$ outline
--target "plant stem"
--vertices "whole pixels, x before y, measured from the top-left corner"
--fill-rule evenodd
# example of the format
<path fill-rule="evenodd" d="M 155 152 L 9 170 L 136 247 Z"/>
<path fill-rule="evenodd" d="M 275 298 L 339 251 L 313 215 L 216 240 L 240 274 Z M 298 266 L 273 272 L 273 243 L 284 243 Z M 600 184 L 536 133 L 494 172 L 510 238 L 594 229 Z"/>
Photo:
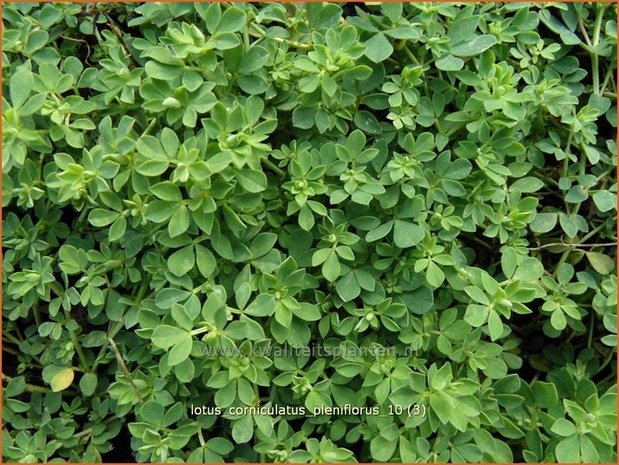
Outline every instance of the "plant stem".
<path fill-rule="evenodd" d="M 83 437 L 89 435 L 93 432 L 93 427 L 84 430 L 74 435 L 73 438 L 78 438 Z M 114 416 L 106 419 L 101 423 L 105 424 L 107 424 L 117 419 L 117 418 L 118 417 Z"/>
<path fill-rule="evenodd" d="M 2 335 L 3 338 L 5 338 L 10 341 L 19 346 L 20 345 L 22 341 L 10 333 L 6 332 L 5 331 Z"/>
<path fill-rule="evenodd" d="M 39 309 L 39 301 L 37 298 L 37 300 L 33 305 L 32 307 L 33 313 L 37 327 L 40 327 L 42 323 L 40 314 Z"/>
<path fill-rule="evenodd" d="M 599 43 L 601 27 L 604 12 L 607 6 L 603 4 L 601 6 L 597 6 L 596 19 L 594 24 L 594 28 L 593 35 L 591 42 L 592 47 L 596 47 Z M 593 90 L 596 95 L 600 95 L 599 71 L 599 55 L 592 50 L 591 53 Z"/>
<path fill-rule="evenodd" d="M 546 248 L 557 246 L 561 246 L 575 248 L 582 248 L 605 247 L 612 247 L 618 245 L 614 242 L 587 244 L 575 243 L 556 242 L 552 243 L 544 244 L 537 247 L 529 247 L 528 250 L 540 250 Z"/>
<path fill-rule="evenodd" d="M 124 322 L 123 320 L 119 321 L 113 323 L 115 324 L 110 323 L 107 335 L 107 338 L 111 338 L 113 339 L 123 326 Z M 91 370 L 91 373 L 95 373 L 97 368 L 101 362 L 101 358 L 105 351 L 109 343 L 107 339 L 101 348 L 98 354 Z"/>
<path fill-rule="evenodd" d="M 250 47 L 249 25 L 246 21 L 243 31 L 244 47 L 246 52 L 249 51 Z"/>
<path fill-rule="evenodd" d="M 592 347 L 593 339 L 593 331 L 595 324 L 595 312 L 591 311 L 590 312 L 591 316 L 590 319 L 590 323 L 587 340 L 587 348 L 591 348 Z"/>
<path fill-rule="evenodd" d="M 199 328 L 192 330 L 190 334 L 193 336 L 199 335 L 210 331 L 212 328 L 209 326 L 204 326 L 206 327 Z"/>
<path fill-rule="evenodd" d="M 203 436 L 202 432 L 202 428 L 199 428 L 198 431 L 198 438 L 201 446 L 204 447 L 206 446 L 206 442 Z"/>
<path fill-rule="evenodd" d="M 409 48 L 408 45 L 404 45 L 403 49 L 410 60 L 416 65 L 420 65 L 419 61 L 417 59 Z"/>
<path fill-rule="evenodd" d="M 113 33 L 117 38 L 122 48 L 124 49 L 127 60 L 128 58 L 132 62 L 135 67 L 139 66 L 139 63 L 137 62 L 124 38 L 120 29 L 116 23 L 106 12 L 102 12 L 108 22 L 108 24 Z"/>
<path fill-rule="evenodd" d="M 81 365 L 85 372 L 90 372 L 89 367 L 88 361 L 84 353 L 81 345 L 74 331 L 69 331 L 71 340 L 80 360 Z"/>
<path fill-rule="evenodd" d="M 145 402 L 144 401 L 137 387 L 134 383 L 129 371 L 126 366 L 122 357 L 116 345 L 112 339 L 108 337 L 107 339 L 112 348 L 117 359 L 119 365 L 124 374 L 127 378 L 133 389 L 141 403 Z"/>
<path fill-rule="evenodd" d="M 25 384 L 27 392 L 36 393 L 48 393 L 52 392 L 50 388 L 27 383 Z M 2 374 L 2 379 L 8 382 L 12 381 L 14 378 L 3 373 Z"/>
<path fill-rule="evenodd" d="M 3 351 L 11 354 L 17 356 L 21 355 L 21 352 L 19 352 L 13 349 L 6 346 L 6 345 L 2 347 L 2 349 Z"/>
<path fill-rule="evenodd" d="M 310 44 L 306 44 L 295 41 L 292 41 L 287 39 L 276 37 L 271 38 L 279 43 L 286 43 L 290 46 L 301 49 L 306 50 L 312 49 L 314 47 Z M 257 34 L 249 34 L 255 37 L 261 38 L 265 38 L 265 32 L 261 30 L 258 26 L 253 23 L 249 24 Z"/>
<path fill-rule="evenodd" d="M 285 176 L 285 172 L 278 167 L 267 158 L 261 158 L 261 162 L 267 167 L 278 175 L 278 176 L 283 177 Z"/>
<path fill-rule="evenodd" d="M 574 134 L 574 127 L 572 126 L 571 125 L 566 144 L 565 155 L 563 166 L 562 176 L 567 177 L 569 165 L 571 151 L 571 147 L 572 141 Z"/>
<path fill-rule="evenodd" d="M 153 118 L 150 122 L 149 124 L 144 131 L 142 135 L 148 135 L 157 122 L 157 118 Z"/>
<path fill-rule="evenodd" d="M 584 242 L 592 237 L 605 226 L 603 222 L 602 224 L 599 225 L 587 234 L 578 242 L 580 243 L 584 243 Z M 613 245 L 616 245 L 614 242 Z"/>
<path fill-rule="evenodd" d="M 473 235 L 472 239 L 479 244 L 490 250 L 494 250 L 492 246 L 486 242 L 485 242 L 478 238 L 474 236 Z"/>
<path fill-rule="evenodd" d="M 615 357 L 616 359 L 616 352 L 612 347 L 608 355 L 594 376 L 602 372 Z"/>

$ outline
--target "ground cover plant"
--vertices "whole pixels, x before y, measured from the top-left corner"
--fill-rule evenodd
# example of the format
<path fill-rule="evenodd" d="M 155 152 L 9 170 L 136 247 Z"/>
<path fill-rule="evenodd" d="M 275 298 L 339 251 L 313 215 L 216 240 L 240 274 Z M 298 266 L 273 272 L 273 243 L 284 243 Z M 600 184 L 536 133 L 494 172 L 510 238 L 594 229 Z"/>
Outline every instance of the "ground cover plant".
<path fill-rule="evenodd" d="M 3 461 L 276 462 L 616 462 L 616 5 L 611 3 L 507 3 L 437 4 L 3 3 L 2 199 L 3 207 Z"/>

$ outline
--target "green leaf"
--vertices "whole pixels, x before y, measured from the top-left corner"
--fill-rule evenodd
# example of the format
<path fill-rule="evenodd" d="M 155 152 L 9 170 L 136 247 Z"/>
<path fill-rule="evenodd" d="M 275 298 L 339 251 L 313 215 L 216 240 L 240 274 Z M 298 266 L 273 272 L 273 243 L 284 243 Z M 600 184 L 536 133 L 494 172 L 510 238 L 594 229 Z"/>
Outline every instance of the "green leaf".
<path fill-rule="evenodd" d="M 172 216 L 168 225 L 168 232 L 170 237 L 174 237 L 178 236 L 183 233 L 188 229 L 189 225 L 190 217 L 188 209 L 185 205 L 180 205 L 176 212 Z"/>
<path fill-rule="evenodd" d="M 443 424 L 447 424 L 450 420 L 452 416 L 453 409 L 449 401 L 443 396 L 439 395 L 439 393 L 434 393 L 429 396 L 430 406 L 438 418 Z"/>
<path fill-rule="evenodd" d="M 229 151 L 222 151 L 217 154 L 206 159 L 206 163 L 208 168 L 214 173 L 218 173 L 227 167 L 232 161 L 232 157 Z"/>
<path fill-rule="evenodd" d="M 321 319 L 322 315 L 320 309 L 316 305 L 306 302 L 300 302 L 300 307 L 297 309 L 293 309 L 293 313 L 298 317 L 306 321 L 316 321 Z"/>
<path fill-rule="evenodd" d="M 74 372 L 72 368 L 64 368 L 56 373 L 52 378 L 50 384 L 53 392 L 59 392 L 64 390 L 68 388 L 72 383 L 74 379 Z"/>
<path fill-rule="evenodd" d="M 490 301 L 487 295 L 479 288 L 475 286 L 467 286 L 464 290 L 473 300 L 480 304 L 489 305 Z"/>
<path fill-rule="evenodd" d="M 532 382 L 531 388 L 535 398 L 537 405 L 543 408 L 549 408 L 557 404 L 559 398 L 558 396 L 557 389 L 555 385 L 551 383 L 539 381 Z"/>
<path fill-rule="evenodd" d="M 322 266 L 322 273 L 326 280 L 330 282 L 335 281 L 340 274 L 341 267 L 337 256 L 334 251 L 331 251 L 326 260 Z"/>
<path fill-rule="evenodd" d="M 436 60 L 436 67 L 441 70 L 446 71 L 457 71 L 463 68 L 465 62 L 460 58 L 456 57 L 452 55 L 447 55 Z"/>
<path fill-rule="evenodd" d="M 217 26 L 216 32 L 221 33 L 231 33 L 239 31 L 245 26 L 246 16 L 244 12 L 240 9 L 236 7 L 228 7 L 224 12 Z"/>
<path fill-rule="evenodd" d="M 544 266 L 537 259 L 532 257 L 528 257 L 517 267 L 515 272 L 513 276 L 513 279 L 527 282 L 534 281 L 540 278 L 544 273 Z"/>
<path fill-rule="evenodd" d="M 275 300 L 273 296 L 269 294 L 261 294 L 256 297 L 256 299 L 245 309 L 245 313 L 250 315 L 263 317 L 272 315 L 275 311 L 276 305 Z"/>
<path fill-rule="evenodd" d="M 98 380 L 97 374 L 93 373 L 85 373 L 81 378 L 79 384 L 80 388 L 82 392 L 85 396 L 92 396 L 95 391 L 97 386 Z"/>
<path fill-rule="evenodd" d="M 578 226 L 574 218 L 563 213 L 559 215 L 559 221 L 562 228 L 565 233 L 570 237 L 575 237 L 578 232 Z"/>
<path fill-rule="evenodd" d="M 142 420 L 152 425 L 161 425 L 164 417 L 164 408 L 162 404 L 153 400 L 149 400 L 143 404 L 139 410 L 140 415 Z"/>
<path fill-rule="evenodd" d="M 467 40 L 451 48 L 451 54 L 457 57 L 469 57 L 481 54 L 483 52 L 498 42 L 495 37 L 491 35 L 480 35 L 468 40 Z"/>
<path fill-rule="evenodd" d="M 161 223 L 167 220 L 174 215 L 174 213 L 178 211 L 178 204 L 174 202 L 171 202 L 156 200 L 151 202 L 150 202 L 145 210 L 144 215 L 147 219 L 156 223 Z"/>
<path fill-rule="evenodd" d="M 617 203 L 617 199 L 616 195 L 608 191 L 597 191 L 592 197 L 595 204 L 600 212 L 605 212 L 610 211 L 614 209 L 616 210 Z"/>
<path fill-rule="evenodd" d="M 495 341 L 500 338 L 504 330 L 504 326 L 499 316 L 496 311 L 490 311 L 488 315 L 488 327 L 491 340 Z"/>
<path fill-rule="evenodd" d="M 555 226 L 558 220 L 558 215 L 555 213 L 537 213 L 534 218 L 530 225 L 531 230 L 536 233 L 541 234 L 546 233 L 552 230 Z"/>
<path fill-rule="evenodd" d="M 126 231 L 127 223 L 127 219 L 123 216 L 119 216 L 109 229 L 109 238 L 110 242 L 116 241 L 121 239 L 124 235 Z"/>
<path fill-rule="evenodd" d="M 389 221 L 382 224 L 376 228 L 374 228 L 367 233 L 365 239 L 368 242 L 373 242 L 377 240 L 381 239 L 387 235 L 391 230 L 393 226 L 393 221 Z"/>
<path fill-rule="evenodd" d="M 191 352 L 193 345 L 193 339 L 189 333 L 185 332 L 185 334 L 172 348 L 169 352 L 168 358 L 167 362 L 169 366 L 173 366 L 177 365 L 186 360 Z"/>
<path fill-rule="evenodd" d="M 564 313 L 559 307 L 552 312 L 550 320 L 552 327 L 559 331 L 561 331 L 567 327 L 567 321 Z"/>
<path fill-rule="evenodd" d="M 185 330 L 189 331 L 193 329 L 193 317 L 189 315 L 189 314 L 185 307 L 179 304 L 174 304 L 172 307 L 172 311 L 171 313 L 173 318 L 180 327 Z"/>
<path fill-rule="evenodd" d="M 574 424 L 566 419 L 560 418 L 555 421 L 551 428 L 551 431 L 556 434 L 563 437 L 568 437 L 573 435 L 577 432 Z"/>
<path fill-rule="evenodd" d="M 195 249 L 196 254 L 195 257 L 197 267 L 203 277 L 207 278 L 211 277 L 216 270 L 217 266 L 216 260 L 214 256 L 210 250 L 200 244 L 196 244 Z"/>
<path fill-rule="evenodd" d="M 336 283 L 336 290 L 341 299 L 345 302 L 351 301 L 360 295 L 361 290 L 353 273 L 351 272 L 346 275 Z"/>
<path fill-rule="evenodd" d="M 423 239 L 425 232 L 421 226 L 400 220 L 395 220 L 393 228 L 394 230 L 394 244 L 401 248 L 407 248 L 412 247 L 419 243 Z"/>
<path fill-rule="evenodd" d="M 607 275 L 611 273 L 615 268 L 615 261 L 610 257 L 601 253 L 595 252 L 586 252 L 585 254 L 589 262 L 595 271 L 603 275 Z"/>
<path fill-rule="evenodd" d="M 380 462 L 389 462 L 395 452 L 398 443 L 397 439 L 389 441 L 382 437 L 377 436 L 372 439 L 370 443 L 370 451 L 374 460 Z"/>
<path fill-rule="evenodd" d="M 179 187 L 175 184 L 168 181 L 158 183 L 151 187 L 150 191 L 157 197 L 162 200 L 174 202 L 182 202 L 182 196 Z"/>
<path fill-rule="evenodd" d="M 242 444 L 248 442 L 252 437 L 254 432 L 252 416 L 246 415 L 235 421 L 232 428 L 232 437 L 237 444 Z"/>
<path fill-rule="evenodd" d="M 118 212 L 111 211 L 99 208 L 95 208 L 89 214 L 88 218 L 91 224 L 96 227 L 102 227 L 107 226 L 114 222 L 118 218 L 119 214 Z"/>
<path fill-rule="evenodd" d="M 13 108 L 19 108 L 25 103 L 32 91 L 34 80 L 32 72 L 24 66 L 20 66 L 11 76 L 9 82 L 9 90 L 11 101 Z"/>
<path fill-rule="evenodd" d="M 218 32 L 215 36 L 215 47 L 219 50 L 227 50 L 232 49 L 238 46 L 241 42 L 239 38 L 236 34 L 229 32 Z"/>
<path fill-rule="evenodd" d="M 464 316 L 464 320 L 474 327 L 480 327 L 487 321 L 488 317 L 490 311 L 488 305 L 469 305 L 466 310 Z"/>
<path fill-rule="evenodd" d="M 195 260 L 194 249 L 192 245 L 188 245 L 174 252 L 168 259 L 168 267 L 171 272 L 177 276 L 185 276 L 190 270 L 194 268 Z"/>
<path fill-rule="evenodd" d="M 167 325 L 161 325 L 156 327 L 152 334 L 151 339 L 156 346 L 163 349 L 167 349 L 181 342 L 189 333 L 185 330 Z"/>
<path fill-rule="evenodd" d="M 267 179 L 264 173 L 258 170 L 246 169 L 236 170 L 236 176 L 240 184 L 243 188 L 249 192 L 256 193 L 264 191 L 267 187 Z"/>
<path fill-rule="evenodd" d="M 365 46 L 367 47 L 365 54 L 369 59 L 375 63 L 381 62 L 387 59 L 393 52 L 393 47 L 387 39 L 383 33 L 376 34 L 365 42 Z"/>
<path fill-rule="evenodd" d="M 581 462 L 579 440 L 578 435 L 573 435 L 560 441 L 557 445 L 555 449 L 555 455 L 557 462 L 566 463 L 576 463 Z"/>
<path fill-rule="evenodd" d="M 376 117 L 371 113 L 367 111 L 361 111 L 355 112 L 354 121 L 355 125 L 360 129 L 369 134 L 381 134 L 382 130 L 381 129 L 380 123 Z"/>
<path fill-rule="evenodd" d="M 264 66 L 268 61 L 270 57 L 268 51 L 264 47 L 257 45 L 251 47 L 243 57 L 239 66 L 239 72 L 243 74 L 247 74 L 252 73 L 258 70 Z"/>
<path fill-rule="evenodd" d="M 430 261 L 426 270 L 426 279 L 428 283 L 431 287 L 438 288 L 444 281 L 445 275 L 441 268 L 432 261 Z"/>
<path fill-rule="evenodd" d="M 513 183 L 510 187 L 511 190 L 517 190 L 522 193 L 528 193 L 535 192 L 539 190 L 544 186 L 544 182 L 537 178 L 531 176 L 519 179 Z"/>
<path fill-rule="evenodd" d="M 334 253 L 332 249 L 326 248 L 322 249 L 319 249 L 314 252 L 312 256 L 312 266 L 317 266 L 325 262 L 330 255 Z"/>

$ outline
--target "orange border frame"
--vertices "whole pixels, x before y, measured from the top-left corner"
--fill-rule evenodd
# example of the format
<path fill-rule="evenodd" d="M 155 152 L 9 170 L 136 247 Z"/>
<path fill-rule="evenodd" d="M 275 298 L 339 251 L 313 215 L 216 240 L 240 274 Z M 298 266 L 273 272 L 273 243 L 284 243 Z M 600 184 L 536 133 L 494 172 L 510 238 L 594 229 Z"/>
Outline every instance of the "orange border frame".
<path fill-rule="evenodd" d="M 291 0 L 284 2 L 276 0 L 266 0 L 262 2 L 255 0 L 242 1 L 236 0 L 196 0 L 201 3 L 302 3 L 302 0 Z M 458 1 L 448 0 L 435 0 L 431 3 L 520 3 L 526 0 L 505 0 L 501 1 L 483 0 L 462 0 Z M 113 3 L 102 0 L 73 0 L 65 3 Z M 26 0 L 0 0 L 0 16 L 4 3 L 33 3 Z M 140 2 L 136 0 L 115 0 L 115 3 L 149 3 L 157 0 L 144 0 Z M 0 391 L 0 425 L 2 425 L 3 401 L 4 386 Z M 556 1 L 542 0 L 541 3 L 582 3 L 577 0 L 570 0 Z M 421 3 L 421 0 L 411 0 L 407 2 L 400 2 L 396 0 L 381 0 L 385 3 Z M 619 4 L 619 0 L 592 0 L 591 3 L 612 3 Z M 339 1 L 325 0 L 334 3 L 366 3 L 362 0 Z M 227 462 L 242 465 L 264 465 L 256 462 Z M 2 317 L 2 284 L 0 280 L 0 317 Z M 2 338 L 0 337 L 0 372 L 2 372 Z M 2 203 L 2 180 L 0 176 L 0 211 Z M 164 0 L 163 3 L 185 2 L 188 0 Z M 481 463 L 481 465 L 512 465 L 505 463 Z M 617 422 L 617 446 L 619 446 L 619 416 Z M 37 3 L 60 3 L 53 0 L 42 0 Z M 619 141 L 619 116 L 618 114 L 616 134 Z M 362 462 L 358 465 L 372 465 L 380 462 Z M 67 461 L 67 465 L 90 464 L 87 462 L 71 463 Z M 0 246 L 2 242 L 2 222 L 0 222 Z M 2 434 L 0 434 L 0 452 L 1 454 L 3 443 Z M 0 72 L 0 97 L 2 94 L 2 76 Z M 619 254 L 616 258 L 616 269 L 619 269 Z M 616 71 L 617 82 L 619 82 L 619 65 Z M 615 361 L 619 363 L 619 351 L 615 355 Z M 0 250 L 0 268 L 2 264 L 3 255 Z M 322 0 L 308 0 L 304 3 L 324 1 Z M 619 396 L 617 396 L 616 405 L 619 412 Z M 619 229 L 619 216 L 616 220 L 617 231 Z M 0 22 L 0 35 L 3 31 L 3 24 Z M 127 464 L 140 465 L 135 462 L 123 462 Z M 619 371 L 615 382 L 619 385 Z M 0 455 L 0 464 L 17 462 L 3 462 Z M 617 21 L 619 24 L 619 9 L 617 9 Z M 117 465 L 123 464 L 112 462 L 102 462 Z M 619 46 L 617 52 L 617 62 L 619 62 Z M 0 139 L 0 160 L 1 156 L 2 143 Z M 619 167 L 616 167 L 616 176 L 619 175 Z M 0 55 L 2 52 L 2 44 L 0 40 Z M 616 197 L 619 204 L 619 191 Z M 2 126 L 0 122 L 0 135 L 2 132 Z M 619 237 L 616 244 L 619 248 Z M 619 344 L 619 333 L 616 338 Z M 619 97 L 616 103 L 619 107 Z M 153 465 L 158 464 L 152 461 Z M 584 465 L 594 465 L 585 463 Z M 619 322 L 617 328 L 619 331 Z M 2 331 L 0 327 L 0 336 Z M 619 147 L 617 155 L 619 155 Z"/>

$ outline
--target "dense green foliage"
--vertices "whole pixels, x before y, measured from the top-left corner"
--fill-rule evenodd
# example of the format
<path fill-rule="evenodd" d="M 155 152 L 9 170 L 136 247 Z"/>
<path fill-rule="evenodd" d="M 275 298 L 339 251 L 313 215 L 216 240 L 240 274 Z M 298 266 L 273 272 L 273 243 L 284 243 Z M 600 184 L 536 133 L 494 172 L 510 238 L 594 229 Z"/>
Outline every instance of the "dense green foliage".
<path fill-rule="evenodd" d="M 202 461 L 616 462 L 616 8 L 614 4 L 255 4 L 161 3 L 137 4 L 3 4 L 3 432 L 4 461 Z M 234 414 L 241 407 L 278 406 L 290 411 Z"/>

